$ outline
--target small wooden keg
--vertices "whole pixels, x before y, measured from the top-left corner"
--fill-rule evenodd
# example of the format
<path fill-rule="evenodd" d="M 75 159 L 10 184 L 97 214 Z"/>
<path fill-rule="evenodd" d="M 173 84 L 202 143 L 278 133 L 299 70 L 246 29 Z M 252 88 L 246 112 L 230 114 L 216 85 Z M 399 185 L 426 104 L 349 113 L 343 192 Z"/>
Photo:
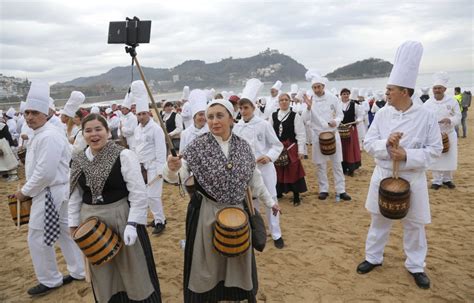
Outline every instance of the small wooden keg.
<path fill-rule="evenodd" d="M 335 136 L 333 132 L 321 132 L 319 136 L 319 142 L 320 150 L 323 155 L 331 155 L 336 153 L 336 140 Z"/>
<path fill-rule="evenodd" d="M 351 135 L 350 131 L 352 126 L 350 125 L 346 125 L 340 124 L 338 128 L 339 136 L 340 134 L 341 139 L 348 139 L 352 136 Z"/>
<path fill-rule="evenodd" d="M 23 201 L 20 202 L 20 225 L 28 224 L 29 222 L 31 207 L 32 203 L 32 199 L 30 197 L 30 199 Z M 18 210 L 18 202 L 16 197 L 14 194 L 8 196 L 8 202 L 11 216 L 16 227 L 18 224 L 17 218 Z"/>
<path fill-rule="evenodd" d="M 447 133 L 442 132 L 442 140 L 443 148 L 442 153 L 447 153 L 449 151 L 450 145 L 449 141 L 449 137 Z"/>
<path fill-rule="evenodd" d="M 217 252 L 227 257 L 235 257 L 243 254 L 250 248 L 250 235 L 248 217 L 245 211 L 236 207 L 228 207 L 218 211 L 216 215 L 216 221 L 214 225 L 213 245 Z"/>
<path fill-rule="evenodd" d="M 391 219 L 403 219 L 407 214 L 410 207 L 410 184 L 407 180 L 398 177 L 398 162 L 394 160 L 394 165 L 393 176 L 382 180 L 379 187 L 379 201 L 378 201 L 380 213 L 385 217 Z"/>
<path fill-rule="evenodd" d="M 110 228 L 96 217 L 91 217 L 81 224 L 75 231 L 73 235 L 73 239 L 77 244 L 92 265 L 99 265 L 107 263 L 115 257 L 123 246 L 121 238 Z"/>

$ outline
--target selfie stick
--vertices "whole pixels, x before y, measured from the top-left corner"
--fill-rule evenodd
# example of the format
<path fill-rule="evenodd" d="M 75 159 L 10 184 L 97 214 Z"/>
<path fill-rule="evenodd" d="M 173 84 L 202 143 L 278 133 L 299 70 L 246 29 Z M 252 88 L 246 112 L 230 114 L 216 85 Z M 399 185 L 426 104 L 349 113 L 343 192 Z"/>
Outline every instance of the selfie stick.
<path fill-rule="evenodd" d="M 171 138 L 168 133 L 165 125 L 159 112 L 155 102 L 151 91 L 146 80 L 145 76 L 136 56 L 137 56 L 136 49 L 135 49 L 138 44 L 137 45 L 133 45 L 129 47 L 125 47 L 126 52 L 129 53 L 132 58 L 133 62 L 135 63 L 140 74 L 140 76 L 145 85 L 148 94 L 151 101 L 152 106 L 155 111 L 165 135 L 165 139 L 167 143 L 170 152 L 175 158 L 177 155 L 177 153 L 173 145 Z"/>

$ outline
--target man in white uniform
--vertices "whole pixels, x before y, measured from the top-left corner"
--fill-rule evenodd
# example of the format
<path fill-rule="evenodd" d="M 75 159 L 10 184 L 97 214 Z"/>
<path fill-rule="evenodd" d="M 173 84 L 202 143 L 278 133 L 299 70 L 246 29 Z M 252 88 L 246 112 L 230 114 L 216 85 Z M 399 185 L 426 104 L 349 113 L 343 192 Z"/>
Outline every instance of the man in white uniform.
<path fill-rule="evenodd" d="M 25 110 L 25 116 L 27 124 L 34 131 L 34 135 L 29 145 L 25 166 L 26 183 L 15 195 L 21 201 L 32 196 L 32 204 L 30 216 L 28 235 L 28 242 L 35 272 L 39 284 L 29 289 L 27 293 L 33 296 L 43 294 L 75 280 L 81 280 L 85 277 L 83 256 L 75 242 L 71 239 L 68 226 L 69 166 L 71 158 L 71 152 L 66 138 L 56 127 L 46 122 L 49 109 L 49 85 L 45 82 L 32 82 L 27 98 Z M 65 277 L 58 271 L 54 246 L 54 241 L 57 241 L 63 254 L 70 274 Z M 51 242 L 50 226 L 55 227 L 55 232 L 59 231 L 58 237 L 53 237 Z M 48 199 L 49 194 L 53 199 Z M 53 219 L 57 221 L 53 224 Z"/>
<path fill-rule="evenodd" d="M 312 76 L 312 84 L 313 94 L 310 99 L 307 95 L 304 97 L 307 107 L 303 112 L 303 120 L 310 121 L 312 129 L 313 143 L 312 156 L 317 168 L 319 191 L 318 199 L 325 200 L 329 195 L 329 186 L 327 174 L 327 161 L 331 161 L 335 183 L 336 197 L 346 201 L 352 200 L 351 198 L 345 191 L 345 179 L 342 168 L 342 148 L 340 136 L 337 128 L 344 116 L 342 109 L 340 100 L 332 94 L 324 92 L 327 79 L 315 73 Z M 333 132 L 336 140 L 336 152 L 332 155 L 322 155 L 319 143 L 319 135 L 323 132 L 329 132 Z"/>
<path fill-rule="evenodd" d="M 187 145 L 193 141 L 197 137 L 209 131 L 206 121 L 205 111 L 207 106 L 207 98 L 204 90 L 196 89 L 191 91 L 189 95 L 189 101 L 185 104 L 189 104 L 189 110 L 190 108 L 193 123 L 186 128 L 181 134 L 179 152 L 181 155 Z"/>
<path fill-rule="evenodd" d="M 453 182 L 453 173 L 457 168 L 457 136 L 454 127 L 460 124 L 462 115 L 459 106 L 458 102 L 451 97 L 445 95 L 449 79 L 447 72 L 440 72 L 433 75 L 434 83 L 432 88 L 434 96 L 434 98 L 428 99 L 423 105 L 434 114 L 438 120 L 438 122 L 442 133 L 447 133 L 449 140 L 449 150 L 441 155 L 440 159 L 430 165 L 429 169 L 432 171 L 433 178 L 431 188 L 437 190 L 443 185 L 446 185 L 449 189 L 454 189 L 455 185 Z"/>
<path fill-rule="evenodd" d="M 136 153 L 143 169 L 146 170 L 147 195 L 150 208 L 153 214 L 154 220 L 152 224 L 154 228 L 152 233 L 156 235 L 160 234 L 164 231 L 166 223 L 162 202 L 162 194 L 163 180 L 162 176 L 163 170 L 166 160 L 166 148 L 164 132 L 160 126 L 151 118 L 149 110 L 149 98 L 143 81 L 139 80 L 133 82 L 131 88 L 131 92 L 136 103 L 136 111 L 139 124 L 135 131 L 135 145 L 134 150 Z"/>
<path fill-rule="evenodd" d="M 379 196 L 379 185 L 381 180 L 393 175 L 393 161 L 398 161 L 399 165 L 398 175 L 409 182 L 411 190 L 410 201 L 410 207 L 407 214 L 401 221 L 404 230 L 403 244 L 406 257 L 405 266 L 419 287 L 426 289 L 430 287 L 430 281 L 424 270 L 427 245 L 425 230 L 425 224 L 430 223 L 431 219 L 426 177 L 425 172 L 427 168 L 441 153 L 442 148 L 440 130 L 435 116 L 422 106 L 412 101 L 419 66 L 423 50 L 421 43 L 413 41 L 407 41 L 398 48 L 386 90 L 387 101 L 390 106 L 386 106 L 379 110 L 365 138 L 364 147 L 367 152 L 375 158 L 376 166 L 373 173 L 365 206 L 371 215 L 371 224 L 368 232 L 365 249 L 365 261 L 358 265 L 357 270 L 358 274 L 365 274 L 371 271 L 376 267 L 382 265 L 384 248 L 388 240 L 393 221 L 381 215 L 378 204 Z"/>
<path fill-rule="evenodd" d="M 270 96 L 266 98 L 266 102 L 263 116 L 262 118 L 266 120 L 270 119 L 272 113 L 279 109 L 279 102 L 278 98 L 280 94 L 280 91 L 282 86 L 282 82 L 279 80 L 275 82 L 270 91 Z"/>
<path fill-rule="evenodd" d="M 183 104 L 181 115 L 183 123 L 184 129 L 186 129 L 192 125 L 193 123 L 193 117 L 191 112 L 191 108 L 188 99 L 189 99 L 190 91 L 189 86 L 184 86 L 183 89 L 181 100 Z"/>
<path fill-rule="evenodd" d="M 121 134 L 125 139 L 129 148 L 129 149 L 133 150 L 135 146 L 134 132 L 138 125 L 137 117 L 131 111 L 133 100 L 133 96 L 127 92 L 123 101 L 121 108 L 121 114 L 122 112 L 121 121 Z"/>
<path fill-rule="evenodd" d="M 256 108 L 255 104 L 258 92 L 264 84 L 257 79 L 250 79 L 247 83 L 242 93 L 242 97 L 239 101 L 240 111 L 242 118 L 233 128 L 233 133 L 245 139 L 251 147 L 256 159 L 257 167 L 261 173 L 265 186 L 271 195 L 273 200 L 278 203 L 276 190 L 277 176 L 273 162 L 278 158 L 283 149 L 283 145 L 277 137 L 273 128 L 266 120 L 254 115 L 254 112 Z M 280 221 L 280 215 L 273 216 L 271 210 L 267 208 L 266 212 L 267 216 L 267 222 L 269 222 L 270 232 L 276 248 L 280 249 L 284 247 L 284 241 L 281 234 Z M 255 202 L 255 208 L 259 208 L 258 198 Z"/>

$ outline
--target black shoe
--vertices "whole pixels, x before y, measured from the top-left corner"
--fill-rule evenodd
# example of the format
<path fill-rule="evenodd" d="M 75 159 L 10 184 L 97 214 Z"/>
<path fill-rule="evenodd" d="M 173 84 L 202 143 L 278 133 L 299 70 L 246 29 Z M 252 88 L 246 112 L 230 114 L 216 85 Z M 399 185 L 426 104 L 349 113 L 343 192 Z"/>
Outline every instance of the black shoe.
<path fill-rule="evenodd" d="M 348 176 L 353 177 L 354 177 L 354 171 L 348 171 L 347 174 Z"/>
<path fill-rule="evenodd" d="M 344 193 L 339 194 L 340 199 L 347 201 L 350 201 L 351 199 L 351 198 L 348 194 L 344 192 Z"/>
<path fill-rule="evenodd" d="M 278 200 L 279 199 L 283 197 L 283 194 L 282 193 L 278 193 L 277 196 Z"/>
<path fill-rule="evenodd" d="M 430 281 L 428 277 L 425 272 L 411 273 L 410 271 L 410 273 L 413 277 L 418 287 L 424 289 L 429 289 L 430 287 Z"/>
<path fill-rule="evenodd" d="M 453 189 L 457 187 L 456 186 L 452 181 L 447 181 L 449 182 L 443 182 L 443 185 L 446 185 L 449 189 Z"/>
<path fill-rule="evenodd" d="M 432 184 L 431 187 L 431 189 L 437 190 L 442 186 L 437 184 L 436 184 Z"/>
<path fill-rule="evenodd" d="M 357 269 L 357 273 L 361 274 L 365 274 L 370 272 L 371 271 L 376 267 L 383 265 L 381 264 L 373 264 L 367 261 L 364 261 L 358 265 Z"/>
<path fill-rule="evenodd" d="M 293 200 L 294 207 L 295 206 L 299 206 L 301 202 L 301 200 L 299 194 L 300 193 L 294 193 Z"/>
<path fill-rule="evenodd" d="M 160 234 L 165 230 L 166 226 L 166 225 L 162 223 L 158 223 L 158 225 L 157 223 L 153 229 L 152 234 L 154 235 L 158 235 Z"/>
<path fill-rule="evenodd" d="M 304 155 L 304 159 L 309 159 L 308 156 L 309 155 Z"/>
<path fill-rule="evenodd" d="M 284 241 L 282 237 L 278 238 L 280 239 L 274 240 L 274 246 L 279 249 L 282 249 L 284 246 Z"/>
<path fill-rule="evenodd" d="M 328 192 L 320 192 L 318 198 L 320 200 L 324 200 L 329 196 Z"/>
<path fill-rule="evenodd" d="M 60 288 L 58 287 L 50 288 L 40 283 L 40 284 L 37 285 L 29 289 L 28 289 L 27 293 L 32 296 L 35 296 L 44 295 L 55 289 Z"/>
<path fill-rule="evenodd" d="M 79 279 L 75 278 L 70 275 L 65 275 L 67 276 L 63 276 L 63 285 L 66 285 L 74 281 L 84 281 L 84 279 Z"/>

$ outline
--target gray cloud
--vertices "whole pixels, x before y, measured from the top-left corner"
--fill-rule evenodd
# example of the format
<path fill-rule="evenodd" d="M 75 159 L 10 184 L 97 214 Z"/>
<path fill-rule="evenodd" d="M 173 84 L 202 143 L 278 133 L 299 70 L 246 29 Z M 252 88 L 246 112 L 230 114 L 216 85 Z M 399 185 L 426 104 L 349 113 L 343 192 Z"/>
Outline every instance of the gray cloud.
<path fill-rule="evenodd" d="M 173 2 L 117 3 L 110 1 L 90 1 L 70 2 L 36 1 L 24 2 L 0 0 L 1 10 L 0 40 L 1 72 L 10 75 L 59 81 L 106 72 L 109 68 L 130 64 L 130 58 L 123 52 L 123 46 L 106 44 L 109 21 L 117 21 L 136 16 L 153 21 L 151 43 L 139 47 L 141 65 L 170 68 L 189 59 L 198 59 L 213 62 L 231 56 L 235 58 L 254 55 L 268 47 L 275 48 L 297 60 L 309 68 L 316 68 L 323 72 L 329 72 L 340 66 L 369 57 L 377 57 L 392 61 L 397 46 L 406 39 L 421 40 L 425 48 L 421 70 L 427 72 L 438 70 L 473 70 L 473 2 L 469 0 L 399 1 L 380 0 L 338 1 L 213 1 L 199 4 L 195 2 Z"/>

